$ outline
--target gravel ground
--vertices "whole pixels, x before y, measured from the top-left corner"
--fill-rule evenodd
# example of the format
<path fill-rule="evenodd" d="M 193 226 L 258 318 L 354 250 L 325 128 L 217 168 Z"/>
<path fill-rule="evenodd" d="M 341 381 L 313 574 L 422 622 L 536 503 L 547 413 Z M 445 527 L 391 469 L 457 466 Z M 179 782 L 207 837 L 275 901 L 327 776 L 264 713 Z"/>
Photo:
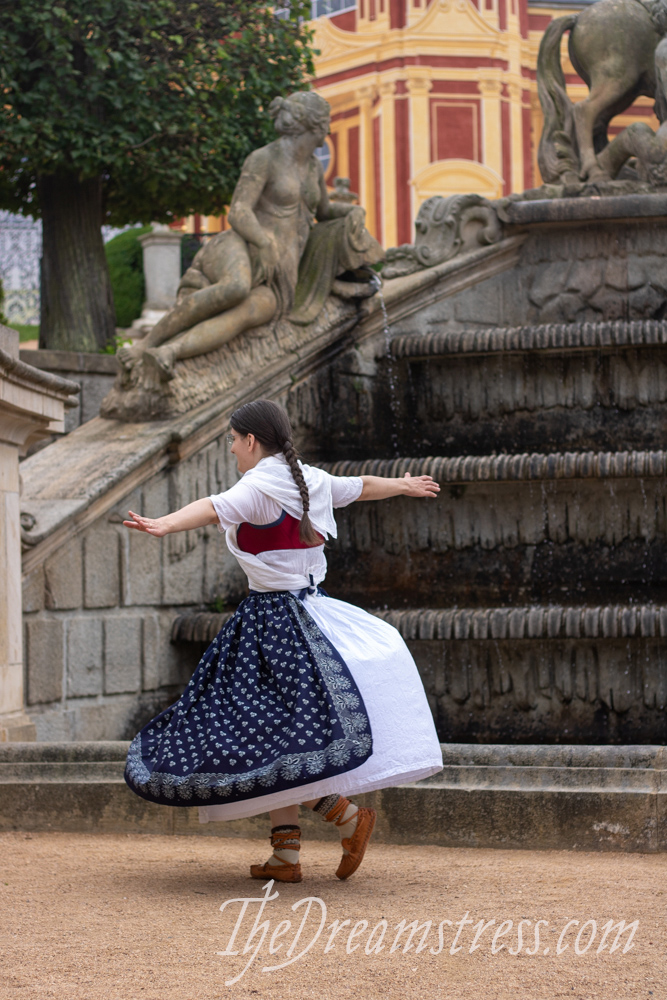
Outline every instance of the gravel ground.
<path fill-rule="evenodd" d="M 258 921 L 259 903 L 249 903 L 232 946 L 229 938 L 241 910 L 240 902 L 219 910 L 228 899 L 267 896 L 262 883 L 245 877 L 249 863 L 268 857 L 266 841 L 216 838 L 45 833 L 0 834 L 0 999 L 5 1000 L 242 1000 L 255 996 L 264 1000 L 348 1000 L 521 1000 L 667 998 L 667 855 L 503 851 L 372 845 L 363 866 L 346 884 L 333 877 L 340 852 L 334 844 L 308 841 L 302 849 L 304 881 L 297 885 L 278 885 L 279 895 L 266 903 Z M 629 949 L 626 929 L 613 953 L 614 928 L 601 950 L 604 924 L 621 920 L 639 922 Z M 410 928 L 400 932 L 400 921 L 419 921 L 410 943 Z M 263 969 L 291 960 L 291 964 L 274 972 Z M 523 919 L 522 939 L 520 948 L 517 927 Z M 535 924 L 539 920 L 539 941 L 535 948 Z M 242 971 L 259 947 L 250 969 Z M 332 923 L 341 922 L 332 939 Z"/>

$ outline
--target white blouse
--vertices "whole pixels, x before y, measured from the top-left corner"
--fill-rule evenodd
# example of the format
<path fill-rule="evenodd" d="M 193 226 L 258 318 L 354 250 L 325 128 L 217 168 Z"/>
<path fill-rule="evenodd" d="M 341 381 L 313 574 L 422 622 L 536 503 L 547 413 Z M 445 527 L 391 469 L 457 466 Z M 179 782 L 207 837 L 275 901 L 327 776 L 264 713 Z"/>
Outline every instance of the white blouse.
<path fill-rule="evenodd" d="M 326 574 L 326 562 L 323 545 L 305 549 L 267 551 L 254 556 L 239 549 L 236 538 L 237 526 L 245 522 L 257 525 L 267 525 L 279 519 L 283 510 L 299 519 L 303 512 L 300 495 L 284 455 L 275 455 L 263 459 L 243 476 L 240 481 L 224 493 L 210 497 L 219 520 L 219 529 L 226 532 L 227 545 L 246 573 L 251 590 L 262 591 L 282 590 L 299 591 L 305 588 L 313 588 L 323 580 Z M 364 486 L 360 477 L 336 477 L 316 468 L 301 465 L 309 492 L 311 522 L 324 537 L 337 535 L 332 509 L 346 506 L 358 499 Z"/>

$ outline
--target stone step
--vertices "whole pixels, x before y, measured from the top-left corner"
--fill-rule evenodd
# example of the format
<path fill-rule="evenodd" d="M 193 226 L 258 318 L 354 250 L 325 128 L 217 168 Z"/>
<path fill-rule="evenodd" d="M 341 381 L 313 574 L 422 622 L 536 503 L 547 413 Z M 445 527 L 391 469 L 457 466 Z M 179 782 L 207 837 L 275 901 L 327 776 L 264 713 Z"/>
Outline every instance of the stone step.
<path fill-rule="evenodd" d="M 502 742 L 667 743 L 667 605 L 634 605 L 584 606 L 538 606 L 453 609 L 385 610 L 374 612 L 398 628 L 412 652 L 424 684 L 441 740 Z"/>
<path fill-rule="evenodd" d="M 441 740 L 523 742 L 594 742 L 649 743 L 667 742 L 667 605 L 620 605 L 598 606 L 535 605 L 522 607 L 375 609 L 372 613 L 394 625 L 406 641 L 417 664 Z M 189 611 L 175 620 L 172 635 L 174 641 L 209 644 L 228 617 Z"/>
<path fill-rule="evenodd" d="M 116 782 L 122 778 L 129 743 L 118 741 L 77 741 L 65 743 L 14 743 L 0 744 L 0 784 L 17 783 L 95 783 Z"/>
<path fill-rule="evenodd" d="M 328 589 L 363 606 L 426 607 L 515 605 L 551 602 L 581 604 L 653 603 L 667 600 L 667 515 L 666 452 L 569 453 L 413 458 L 332 463 L 324 466 L 333 474 L 394 476 L 430 474 L 444 487 L 437 499 L 416 502 L 407 498 L 353 505 L 336 512 L 340 535 L 329 551 Z"/>
<path fill-rule="evenodd" d="M 655 852 L 667 850 L 667 755 L 663 746 L 524 746 L 443 744 L 443 771 L 423 782 L 359 796 L 358 801 L 373 805 L 380 813 L 374 839 L 381 842 L 534 849 L 569 849 Z M 267 816 L 226 823 L 199 824 L 196 808 L 155 806 L 132 794 L 123 781 L 123 763 L 129 743 L 0 744 L 0 830 L 201 834 L 224 836 L 265 836 Z M 307 836 L 322 838 L 332 833 L 303 810 L 302 825 Z M 65 768 L 57 778 L 47 767 L 55 765 Z"/>
<path fill-rule="evenodd" d="M 609 322 L 442 330 L 393 337 L 388 358 L 378 360 L 378 376 L 363 387 L 370 398 L 364 405 L 372 412 L 372 424 L 384 456 L 393 442 L 402 453 L 451 455 L 533 451 L 655 449 L 663 446 L 667 424 L 667 321 L 641 320 Z M 348 429 L 348 437 L 369 436 L 364 426 Z M 344 439 L 337 454 L 345 458 Z M 348 404 L 334 422 L 350 411 Z"/>
<path fill-rule="evenodd" d="M 484 455 L 492 451 L 505 452 L 581 450 L 648 450 L 663 447 L 667 417 L 667 319 L 511 326 L 466 324 L 455 330 L 427 318 L 409 334 L 395 325 L 370 357 L 361 347 L 342 353 L 329 368 L 293 390 L 294 412 L 300 415 L 302 444 L 309 453 L 330 461 L 373 454 L 387 458 L 394 452 L 417 455 Z"/>

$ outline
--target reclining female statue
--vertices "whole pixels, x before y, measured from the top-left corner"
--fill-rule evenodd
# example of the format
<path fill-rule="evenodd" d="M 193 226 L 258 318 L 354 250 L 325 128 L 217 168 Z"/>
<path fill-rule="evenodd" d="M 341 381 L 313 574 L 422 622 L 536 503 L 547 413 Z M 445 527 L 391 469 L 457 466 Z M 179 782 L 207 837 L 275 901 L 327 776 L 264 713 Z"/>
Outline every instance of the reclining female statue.
<path fill-rule="evenodd" d="M 314 92 L 297 92 L 285 99 L 277 97 L 268 108 L 280 138 L 248 155 L 232 198 L 228 219 L 232 228 L 213 237 L 199 251 L 180 282 L 176 306 L 156 324 L 145 338 L 117 352 L 127 385 L 137 381 L 139 363 L 157 371 L 162 380 L 173 378 L 175 361 L 214 351 L 242 332 L 284 316 L 297 323 L 308 323 L 316 318 L 332 289 L 344 295 L 340 275 L 383 260 L 383 250 L 365 228 L 365 211 L 357 206 L 329 202 L 322 167 L 314 153 L 329 132 L 330 110 L 328 103 Z M 379 285 L 369 270 L 358 275 L 362 280 L 347 285 L 349 296 L 372 295 Z"/>

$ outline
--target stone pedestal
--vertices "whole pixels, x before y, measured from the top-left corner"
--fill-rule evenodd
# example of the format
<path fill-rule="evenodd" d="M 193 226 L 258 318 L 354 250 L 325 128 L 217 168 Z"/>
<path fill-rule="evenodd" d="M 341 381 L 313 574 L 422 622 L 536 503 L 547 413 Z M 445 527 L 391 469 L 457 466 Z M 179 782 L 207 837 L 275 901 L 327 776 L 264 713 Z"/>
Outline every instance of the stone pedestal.
<path fill-rule="evenodd" d="M 174 305 L 181 276 L 181 255 L 180 246 L 182 233 L 170 229 L 167 225 L 154 223 L 151 232 L 138 237 L 143 249 L 143 260 L 146 294 L 141 317 L 133 322 L 133 328 L 143 335 Z"/>
<path fill-rule="evenodd" d="M 22 348 L 20 352 L 20 359 L 30 365 L 78 384 L 81 388 L 75 406 L 66 413 L 65 430 L 68 434 L 77 427 L 99 415 L 101 402 L 114 383 L 117 373 L 117 361 L 114 355 L 98 353 L 49 350 L 26 350 Z"/>
<path fill-rule="evenodd" d="M 35 728 L 24 712 L 22 636 L 20 518 L 19 509 L 19 452 L 39 438 L 64 430 L 64 411 L 72 396 L 80 391 L 78 385 L 35 368 L 19 360 L 18 333 L 0 325 L 0 741 L 35 739 Z"/>

